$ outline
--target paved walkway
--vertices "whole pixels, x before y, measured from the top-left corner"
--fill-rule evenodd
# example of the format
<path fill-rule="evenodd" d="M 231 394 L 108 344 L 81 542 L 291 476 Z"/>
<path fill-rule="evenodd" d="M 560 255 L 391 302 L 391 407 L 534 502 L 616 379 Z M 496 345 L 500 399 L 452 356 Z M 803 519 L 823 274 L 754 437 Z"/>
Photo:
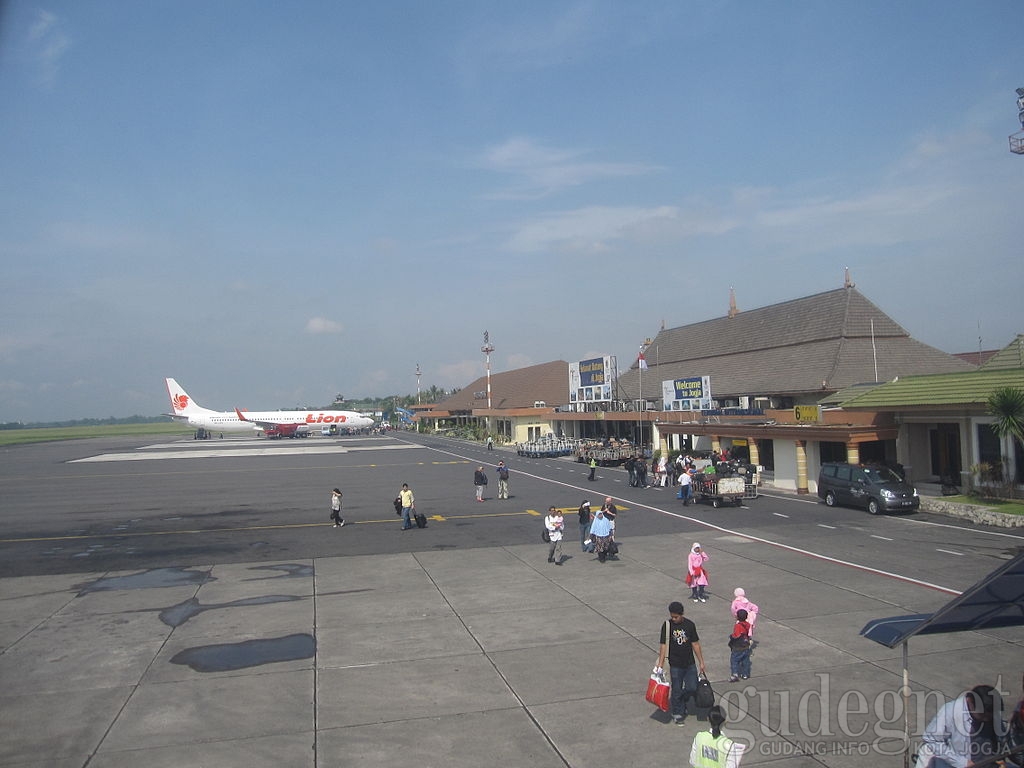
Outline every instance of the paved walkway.
<path fill-rule="evenodd" d="M 601 564 L 565 544 L 572 557 L 563 567 L 549 565 L 539 537 L 535 545 L 394 555 L 324 558 L 302 562 L 217 565 L 147 572 L 10 578 L 0 581 L 0 723 L 0 765 L 47 768 L 358 766 L 477 768 L 484 766 L 682 766 L 700 722 L 694 717 L 678 728 L 642 699 L 668 602 L 686 596 L 679 576 L 690 541 L 671 535 L 624 540 L 621 561 Z M 893 712 L 902 666 L 901 654 L 857 636 L 868 619 L 936 609 L 950 596 L 920 586 L 727 535 L 707 535 L 713 590 L 708 604 L 684 603 L 698 627 L 714 688 L 729 703 L 729 732 L 751 741 L 743 765 L 898 767 L 902 718 Z M 1020 679 L 1022 630 L 915 638 L 910 663 L 915 691 L 950 697 L 968 680 Z M 732 588 L 741 585 L 761 608 L 751 680 L 730 685 L 726 641 Z M 934 713 L 935 697 L 921 712 L 914 697 L 911 724 Z"/>

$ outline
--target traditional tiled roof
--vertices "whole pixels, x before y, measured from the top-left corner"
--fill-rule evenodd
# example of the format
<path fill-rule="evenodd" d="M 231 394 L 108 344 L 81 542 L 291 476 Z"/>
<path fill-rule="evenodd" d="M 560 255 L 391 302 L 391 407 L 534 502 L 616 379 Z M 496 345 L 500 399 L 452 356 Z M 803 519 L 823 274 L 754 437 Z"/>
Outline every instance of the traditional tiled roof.
<path fill-rule="evenodd" d="M 961 373 L 903 377 L 841 402 L 843 409 L 862 408 L 881 410 L 899 407 L 985 404 L 991 392 L 1004 387 L 1012 387 L 1024 390 L 1024 368 L 991 371 L 974 371 Z"/>
<path fill-rule="evenodd" d="M 1024 334 L 1018 334 L 1014 340 L 1008 345 L 991 356 L 981 367 L 982 370 L 997 370 L 1019 368 L 1024 368 Z"/>
<path fill-rule="evenodd" d="M 502 409 L 532 407 L 536 401 L 543 401 L 552 406 L 567 402 L 569 389 L 569 364 L 564 361 L 555 361 L 510 371 L 491 374 L 491 407 Z M 452 412 L 485 409 L 487 405 L 487 377 L 482 376 L 437 405 L 437 409 Z M 484 393 L 482 398 L 475 397 L 476 393 Z"/>
<path fill-rule="evenodd" d="M 842 408 L 886 409 L 902 407 L 955 405 L 964 406 L 984 404 L 995 390 L 1005 387 L 1011 387 L 1024 390 L 1024 335 L 1018 335 L 1015 340 L 991 357 L 989 361 L 979 369 L 960 373 L 901 377 L 865 392 L 851 392 L 850 397 L 841 401 Z"/>
<path fill-rule="evenodd" d="M 911 338 L 907 331 L 851 286 L 806 297 L 672 329 L 661 330 L 644 355 L 650 368 L 641 375 L 635 363 L 619 380 L 620 398 L 632 399 L 638 396 L 641 377 L 645 397 L 660 399 L 662 380 L 710 375 L 714 396 L 759 395 L 802 395 L 835 391 L 860 382 L 889 380 L 898 376 L 971 370 L 974 366 Z"/>

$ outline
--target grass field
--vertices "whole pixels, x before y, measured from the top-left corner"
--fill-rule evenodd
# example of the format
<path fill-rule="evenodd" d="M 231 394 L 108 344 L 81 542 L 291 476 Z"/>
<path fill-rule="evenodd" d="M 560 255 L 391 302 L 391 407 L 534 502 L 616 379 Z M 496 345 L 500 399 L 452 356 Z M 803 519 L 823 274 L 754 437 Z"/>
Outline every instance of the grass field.
<path fill-rule="evenodd" d="M 194 427 L 172 422 L 161 423 L 105 425 L 6 430 L 0 430 L 0 446 L 5 446 L 52 441 L 114 436 L 175 435 L 175 436 L 190 435 L 194 432 Z"/>

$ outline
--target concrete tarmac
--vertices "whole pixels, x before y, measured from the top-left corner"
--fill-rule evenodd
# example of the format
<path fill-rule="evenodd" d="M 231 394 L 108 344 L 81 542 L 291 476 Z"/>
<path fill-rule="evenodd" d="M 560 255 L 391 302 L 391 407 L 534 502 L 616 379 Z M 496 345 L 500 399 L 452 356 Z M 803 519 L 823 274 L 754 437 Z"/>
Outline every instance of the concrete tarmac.
<path fill-rule="evenodd" d="M 486 547 L 185 565 L 177 567 L 16 576 L 0 579 L 0 723 L 0 765 L 47 768 L 330 766 L 589 766 L 684 766 L 694 735 L 708 725 L 693 714 L 681 728 L 643 699 L 669 600 L 681 599 L 698 628 L 709 677 L 730 718 L 725 732 L 746 743 L 743 766 L 902 766 L 901 652 L 858 637 L 869 619 L 935 610 L 951 596 L 916 584 L 726 533 L 707 531 L 700 540 L 713 558 L 708 603 L 692 603 L 680 578 L 680 553 L 689 550 L 692 532 L 626 537 L 619 560 L 600 564 L 567 535 L 564 566 L 549 565 L 537 520 L 537 541 Z M 910 642 L 911 731 L 918 734 L 939 705 L 970 683 L 1002 681 L 1008 705 L 1020 695 L 1022 629 L 917 637 Z M 751 680 L 728 683 L 731 587 L 740 584 L 760 607 Z M 323 523 L 321 537 L 344 537 L 349 531 Z M 404 535 L 438 536 L 439 525 Z"/>

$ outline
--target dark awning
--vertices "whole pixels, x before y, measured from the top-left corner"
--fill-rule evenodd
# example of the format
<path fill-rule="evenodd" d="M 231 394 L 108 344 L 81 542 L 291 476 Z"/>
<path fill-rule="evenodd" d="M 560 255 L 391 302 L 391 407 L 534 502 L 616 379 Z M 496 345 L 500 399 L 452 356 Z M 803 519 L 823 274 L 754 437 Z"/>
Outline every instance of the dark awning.
<path fill-rule="evenodd" d="M 1024 625 L 1024 550 L 1012 559 L 934 613 L 888 617 L 871 621 L 861 630 L 860 635 L 892 648 L 915 635 L 944 633 L 1018 626 Z"/>

